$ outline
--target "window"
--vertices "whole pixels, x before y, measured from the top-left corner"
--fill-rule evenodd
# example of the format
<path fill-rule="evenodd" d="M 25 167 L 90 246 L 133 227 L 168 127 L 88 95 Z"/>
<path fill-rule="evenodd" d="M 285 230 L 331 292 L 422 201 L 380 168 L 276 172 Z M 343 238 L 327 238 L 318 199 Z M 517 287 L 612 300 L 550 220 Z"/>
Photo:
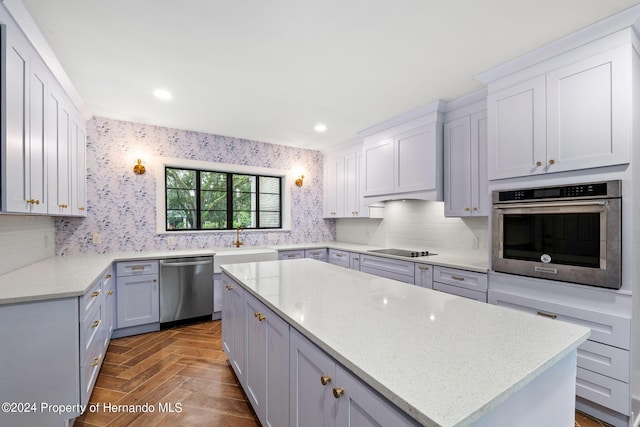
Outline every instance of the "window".
<path fill-rule="evenodd" d="M 166 231 L 189 230 L 228 230 L 240 227 L 248 229 L 265 229 L 282 228 L 282 177 L 170 167 L 165 168 Z"/>

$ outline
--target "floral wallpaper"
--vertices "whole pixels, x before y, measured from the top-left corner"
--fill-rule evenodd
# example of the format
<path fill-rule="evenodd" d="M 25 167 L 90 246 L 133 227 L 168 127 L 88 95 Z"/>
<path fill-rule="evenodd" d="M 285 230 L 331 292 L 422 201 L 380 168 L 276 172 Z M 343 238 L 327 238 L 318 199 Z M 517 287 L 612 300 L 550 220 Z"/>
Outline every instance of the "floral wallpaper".
<path fill-rule="evenodd" d="M 177 158 L 289 170 L 301 167 L 305 172 L 304 186 L 284 188 L 291 193 L 291 230 L 272 232 L 243 232 L 242 238 L 246 246 L 254 246 L 329 241 L 335 240 L 336 228 L 335 221 L 322 219 L 322 152 L 228 137 L 95 117 L 87 123 L 86 163 L 87 167 L 86 194 L 87 200 L 87 218 L 59 218 L 55 222 L 56 255 L 109 252 L 228 247 L 236 236 L 228 232 L 156 234 L 156 185 L 164 185 L 155 181 L 156 167 L 163 167 L 158 160 L 162 157 Z M 135 175 L 132 170 L 137 153 L 142 153 L 147 170 L 145 175 Z M 93 244 L 93 233 L 101 234 L 101 243 Z"/>

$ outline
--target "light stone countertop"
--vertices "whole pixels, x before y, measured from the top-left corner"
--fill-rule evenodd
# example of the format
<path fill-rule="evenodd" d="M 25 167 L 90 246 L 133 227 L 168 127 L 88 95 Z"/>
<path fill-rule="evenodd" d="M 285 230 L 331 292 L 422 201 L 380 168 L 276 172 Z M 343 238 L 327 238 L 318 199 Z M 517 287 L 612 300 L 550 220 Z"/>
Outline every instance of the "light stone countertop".
<path fill-rule="evenodd" d="M 384 249 L 384 247 L 343 242 L 326 242 L 324 243 L 290 244 L 270 246 L 278 251 L 323 248 L 330 248 L 353 252 L 403 260 L 445 267 L 462 269 L 486 274 L 489 270 L 489 255 L 480 251 L 476 251 L 479 255 L 470 255 L 469 252 L 457 252 L 453 250 L 444 248 L 427 248 L 430 252 L 434 252 L 436 255 L 409 258 L 377 253 L 370 253 L 367 251 L 378 249 Z M 410 247 L 407 248 L 399 247 L 400 249 L 421 250 L 420 248 Z"/>
<path fill-rule="evenodd" d="M 309 259 L 226 265 L 223 269 L 282 318 L 335 359 L 423 425 L 432 426 L 469 426 L 575 349 L 589 337 L 589 328 L 538 317 L 507 308 L 487 304 L 410 285 Z"/>
<path fill-rule="evenodd" d="M 88 290 L 93 282 L 115 262 L 122 261 L 213 255 L 214 250 L 198 249 L 192 250 L 129 252 L 125 252 L 91 255 L 55 256 L 5 274 L 0 276 L 0 305 L 6 304 L 81 296 Z"/>
<path fill-rule="evenodd" d="M 257 247 L 246 247 L 236 248 L 232 247 L 184 250 L 168 250 L 137 252 L 121 252 L 102 254 L 59 256 L 51 257 L 0 276 L 0 305 L 23 302 L 81 296 L 89 289 L 91 284 L 114 262 L 122 261 L 212 255 L 224 255 L 241 253 L 290 250 L 320 248 L 331 248 L 366 254 L 369 249 L 381 249 L 381 247 L 342 242 L 320 242 Z M 426 257 L 408 258 L 379 254 L 374 255 L 463 269 L 487 273 L 489 263 L 472 257 L 455 255 L 443 255 L 438 255 Z"/>

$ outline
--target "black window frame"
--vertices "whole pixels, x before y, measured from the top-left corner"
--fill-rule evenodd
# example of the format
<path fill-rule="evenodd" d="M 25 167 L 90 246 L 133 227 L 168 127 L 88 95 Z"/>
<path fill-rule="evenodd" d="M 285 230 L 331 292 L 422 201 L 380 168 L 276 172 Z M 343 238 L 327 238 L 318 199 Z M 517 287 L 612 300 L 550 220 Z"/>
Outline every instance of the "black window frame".
<path fill-rule="evenodd" d="M 233 226 L 234 211 L 233 202 L 233 176 L 235 175 L 255 177 L 255 212 L 255 219 L 256 227 L 252 227 L 241 225 L 242 229 L 253 230 L 274 230 L 283 229 L 283 201 L 284 181 L 282 176 L 276 175 L 248 173 L 246 172 L 234 172 L 222 171 L 165 165 L 164 176 L 164 209 L 165 213 L 164 228 L 166 232 L 177 232 L 208 231 L 212 232 L 234 230 L 238 227 Z M 168 195 L 169 189 L 167 185 L 167 169 L 190 171 L 195 172 L 195 206 L 196 228 L 182 228 L 172 229 L 168 228 L 169 216 Z M 227 223 L 225 228 L 202 228 L 202 205 L 201 172 L 222 174 L 226 175 L 226 207 Z M 277 211 L 279 218 L 278 226 L 260 227 L 260 178 L 273 178 L 278 179 L 279 185 L 279 202 Z"/>

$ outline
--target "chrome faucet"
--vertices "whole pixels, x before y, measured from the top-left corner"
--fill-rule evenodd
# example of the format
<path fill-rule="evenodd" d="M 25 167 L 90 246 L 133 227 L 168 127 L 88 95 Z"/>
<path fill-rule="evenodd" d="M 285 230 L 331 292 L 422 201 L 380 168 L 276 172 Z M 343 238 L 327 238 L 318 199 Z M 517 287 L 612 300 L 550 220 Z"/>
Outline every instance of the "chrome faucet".
<path fill-rule="evenodd" d="M 237 227 L 236 234 L 236 240 L 233 242 L 233 246 L 234 245 L 238 248 L 245 243 L 240 240 L 240 232 L 242 229 L 241 227 Z"/>

